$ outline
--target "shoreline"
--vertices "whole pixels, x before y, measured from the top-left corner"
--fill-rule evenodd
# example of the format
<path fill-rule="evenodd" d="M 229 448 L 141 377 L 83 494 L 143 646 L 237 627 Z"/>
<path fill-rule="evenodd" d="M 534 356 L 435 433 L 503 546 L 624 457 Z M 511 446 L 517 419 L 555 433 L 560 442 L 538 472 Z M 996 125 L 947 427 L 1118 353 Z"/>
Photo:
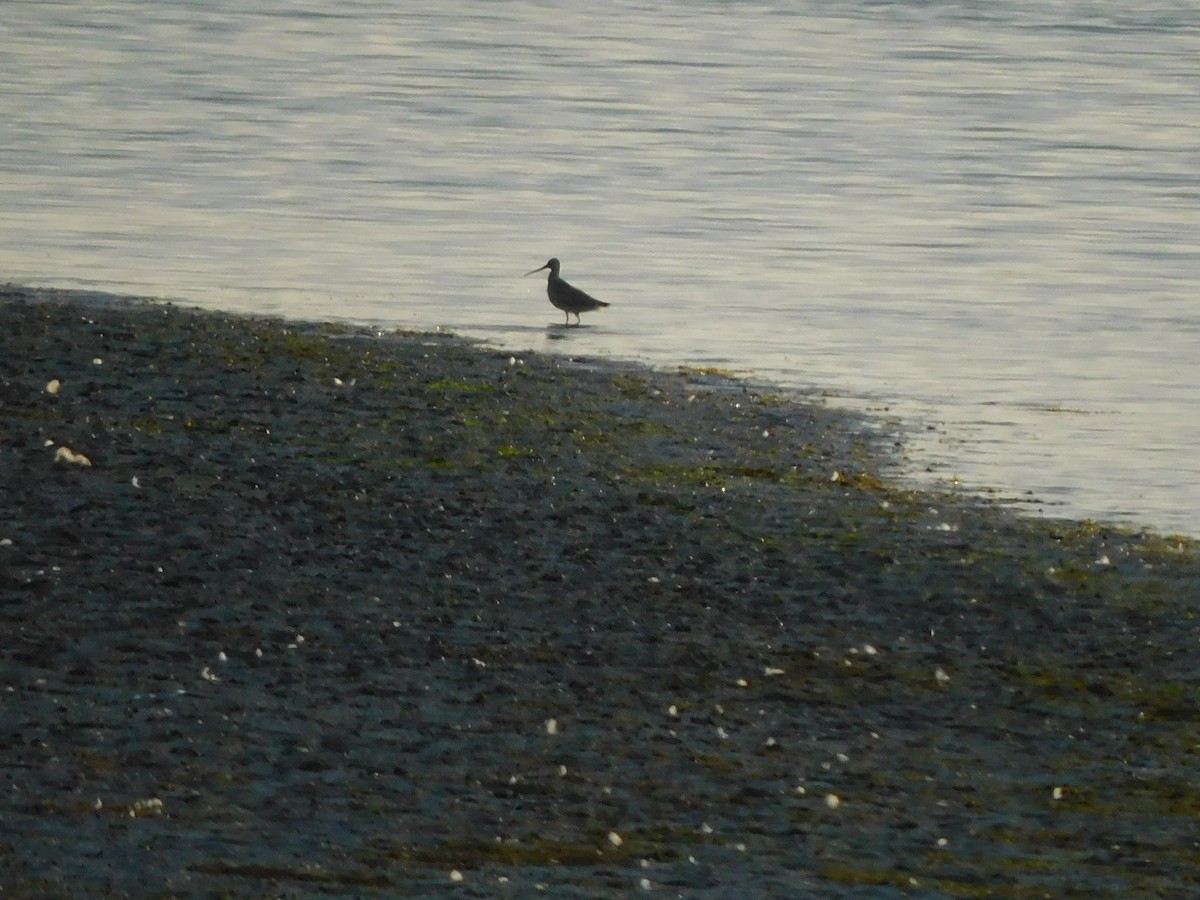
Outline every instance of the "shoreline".
<path fill-rule="evenodd" d="M 1189 834 L 1199 773 L 1192 659 L 1200 565 L 1194 541 L 1092 522 L 1028 516 L 975 495 L 914 490 L 887 479 L 888 450 L 862 417 L 736 380 L 613 362 L 490 350 L 457 338 L 241 316 L 84 292 L 0 287 L 3 501 L 0 543 L 6 755 L 0 881 L 13 896 L 164 893 L 252 896 L 275 892 L 525 895 L 543 886 L 561 896 L 605 896 L 643 886 L 688 896 L 845 894 L 879 886 L 963 895 L 1021 896 L 1030 891 L 1165 892 L 1195 888 L 1199 857 Z"/>

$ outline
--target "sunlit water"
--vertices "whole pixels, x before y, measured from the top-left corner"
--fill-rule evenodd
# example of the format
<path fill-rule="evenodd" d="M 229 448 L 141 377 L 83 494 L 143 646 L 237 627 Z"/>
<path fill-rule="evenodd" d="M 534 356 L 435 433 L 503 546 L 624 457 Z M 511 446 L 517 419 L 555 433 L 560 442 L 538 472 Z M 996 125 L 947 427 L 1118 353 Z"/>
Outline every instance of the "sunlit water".
<path fill-rule="evenodd" d="M 910 430 L 906 456 L 913 476 L 998 490 L 1039 510 L 1200 534 L 1196 359 L 1200 326 L 1200 17 L 1189 3 L 877 2 L 615 4 L 458 3 L 441 12 L 383 0 L 237 3 L 222 0 L 8 3 L 0 20 L 0 280 L 157 294 L 212 307 L 454 330 L 508 347 L 731 368 L 901 418 Z M 520 274 L 558 255 L 566 278 L 613 305 L 568 331 L 544 298 L 544 279 Z"/>

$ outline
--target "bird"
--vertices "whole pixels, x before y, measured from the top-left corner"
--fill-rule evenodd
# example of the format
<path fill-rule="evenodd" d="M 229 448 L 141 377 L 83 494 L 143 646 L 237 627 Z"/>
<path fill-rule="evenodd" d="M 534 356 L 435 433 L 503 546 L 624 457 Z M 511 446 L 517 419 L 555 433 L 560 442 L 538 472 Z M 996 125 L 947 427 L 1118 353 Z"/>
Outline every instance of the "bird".
<path fill-rule="evenodd" d="M 546 264 L 524 274 L 527 276 L 549 268 L 547 294 L 552 305 L 565 313 L 565 324 L 569 326 L 569 318 L 572 313 L 576 318 L 576 325 L 580 324 L 579 313 L 590 311 L 609 306 L 611 304 L 596 299 L 562 279 L 559 274 L 561 266 L 559 259 L 551 257 Z"/>

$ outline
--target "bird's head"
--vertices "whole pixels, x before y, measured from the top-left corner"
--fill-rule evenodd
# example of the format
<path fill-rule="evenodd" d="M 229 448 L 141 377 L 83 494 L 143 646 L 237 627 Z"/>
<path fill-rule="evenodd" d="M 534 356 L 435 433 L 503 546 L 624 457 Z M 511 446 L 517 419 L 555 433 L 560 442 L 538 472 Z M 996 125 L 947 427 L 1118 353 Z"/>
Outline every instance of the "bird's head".
<path fill-rule="evenodd" d="M 547 263 L 540 267 L 524 274 L 527 276 L 543 270 L 549 269 L 552 276 L 558 276 L 560 269 L 560 261 L 556 258 L 550 258 Z"/>

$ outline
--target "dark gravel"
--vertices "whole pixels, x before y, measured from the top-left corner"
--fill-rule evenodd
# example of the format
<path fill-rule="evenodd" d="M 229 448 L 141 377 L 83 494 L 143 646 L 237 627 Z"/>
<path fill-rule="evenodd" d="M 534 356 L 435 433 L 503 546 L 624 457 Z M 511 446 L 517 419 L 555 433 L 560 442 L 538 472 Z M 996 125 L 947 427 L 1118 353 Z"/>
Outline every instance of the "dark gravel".
<path fill-rule="evenodd" d="M 149 302 L 11 287 L 0 291 L 0 897 L 608 896 L 1194 896 L 1200 889 L 1200 707 L 1197 700 L 1198 555 L 1191 542 L 1081 522 L 1029 519 L 969 497 L 914 492 L 882 476 L 892 462 L 868 421 L 722 377 L 487 350 L 450 338 L 220 315 Z"/>

